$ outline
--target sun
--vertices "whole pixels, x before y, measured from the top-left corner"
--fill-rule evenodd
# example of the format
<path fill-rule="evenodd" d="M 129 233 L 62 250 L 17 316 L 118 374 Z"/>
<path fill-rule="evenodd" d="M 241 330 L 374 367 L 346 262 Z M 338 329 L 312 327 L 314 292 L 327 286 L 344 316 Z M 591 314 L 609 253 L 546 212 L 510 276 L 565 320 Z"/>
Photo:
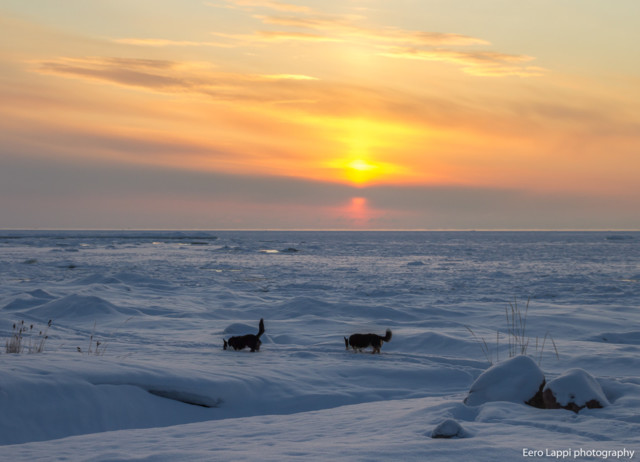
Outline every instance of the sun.
<path fill-rule="evenodd" d="M 359 172 L 368 172 L 379 168 L 379 166 L 373 164 L 365 160 L 361 159 L 357 159 L 348 163 L 347 167 Z"/>
<path fill-rule="evenodd" d="M 333 153 L 341 153 L 322 162 L 323 174 L 335 181 L 344 182 L 357 187 L 366 187 L 374 184 L 400 182 L 414 175 L 405 166 L 398 162 L 402 157 L 404 141 L 412 137 L 414 133 L 412 127 L 381 120 L 365 118 L 331 118 L 316 121 L 330 130 L 327 136 L 330 140 Z"/>
<path fill-rule="evenodd" d="M 400 170 L 398 166 L 390 163 L 372 160 L 368 158 L 360 157 L 349 157 L 326 162 L 325 165 L 334 171 L 337 176 L 343 181 L 359 187 L 363 187 L 392 177 L 392 175 Z"/>
<path fill-rule="evenodd" d="M 352 183 L 360 185 L 364 184 L 374 179 L 382 174 L 380 165 L 375 164 L 363 159 L 356 159 L 347 162 L 345 166 L 345 176 Z"/>
<path fill-rule="evenodd" d="M 357 157 L 338 160 L 331 163 L 332 167 L 340 171 L 340 175 L 342 179 L 356 186 L 362 187 L 382 181 L 389 181 L 402 172 L 402 168 L 398 165 L 363 157 Z"/>

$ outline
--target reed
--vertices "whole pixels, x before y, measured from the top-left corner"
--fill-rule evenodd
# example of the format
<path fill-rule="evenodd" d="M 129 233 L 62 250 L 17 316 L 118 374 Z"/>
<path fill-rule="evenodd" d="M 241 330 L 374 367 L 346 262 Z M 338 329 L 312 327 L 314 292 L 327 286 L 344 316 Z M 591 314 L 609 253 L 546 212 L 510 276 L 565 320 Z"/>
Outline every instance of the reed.
<path fill-rule="evenodd" d="M 9 354 L 20 354 L 26 351 L 28 353 L 42 353 L 44 350 L 45 344 L 48 337 L 48 331 L 52 324 L 52 320 L 49 320 L 46 329 L 40 331 L 35 341 L 33 337 L 34 325 L 32 324 L 28 326 L 22 321 L 13 324 L 12 335 L 5 343 L 5 352 Z"/>
<path fill-rule="evenodd" d="M 505 309 L 505 316 L 507 339 L 507 347 L 508 357 L 511 358 L 520 355 L 527 355 L 529 352 L 529 347 L 531 343 L 531 339 L 527 334 L 527 321 L 530 299 L 528 299 L 523 310 L 515 297 Z M 464 326 L 471 334 L 473 338 L 480 346 L 482 353 L 491 365 L 500 361 L 499 353 L 501 332 L 496 329 L 496 334 L 495 355 L 488 343 L 484 338 L 479 336 L 469 327 Z M 559 353 L 553 337 L 547 331 L 541 343 L 539 337 L 535 337 L 535 352 L 533 356 L 537 358 L 538 365 L 541 363 L 547 340 L 551 342 L 553 346 L 556 358 L 559 359 Z"/>

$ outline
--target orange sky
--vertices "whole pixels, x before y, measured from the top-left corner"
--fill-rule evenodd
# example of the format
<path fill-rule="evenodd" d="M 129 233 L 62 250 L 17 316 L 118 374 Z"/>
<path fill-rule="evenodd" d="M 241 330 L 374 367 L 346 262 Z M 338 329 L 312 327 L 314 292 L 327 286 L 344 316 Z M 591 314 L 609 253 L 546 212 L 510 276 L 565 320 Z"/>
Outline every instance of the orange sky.
<path fill-rule="evenodd" d="M 0 6 L 0 168 L 0 227 L 167 228 L 551 228 L 640 228 L 640 59 L 640 36 L 634 20 L 640 16 L 640 6 L 636 0 L 618 0 L 614 5 L 592 0 L 545 1 L 469 0 L 380 1 L 162 0 L 38 1 L 4 0 Z"/>

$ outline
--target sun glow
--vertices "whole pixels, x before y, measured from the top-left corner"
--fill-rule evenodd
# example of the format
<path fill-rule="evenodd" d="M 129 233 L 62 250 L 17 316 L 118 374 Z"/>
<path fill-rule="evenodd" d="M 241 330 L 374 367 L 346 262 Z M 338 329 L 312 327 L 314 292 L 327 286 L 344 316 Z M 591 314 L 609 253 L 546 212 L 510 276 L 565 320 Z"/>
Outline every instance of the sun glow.
<path fill-rule="evenodd" d="M 350 182 L 362 185 L 374 179 L 382 173 L 381 166 L 362 159 L 355 159 L 346 163 L 345 168 L 345 175 Z"/>
<path fill-rule="evenodd" d="M 400 166 L 386 162 L 376 161 L 363 158 L 345 158 L 332 161 L 325 164 L 336 173 L 340 180 L 345 181 L 356 186 L 364 186 L 383 181 L 393 181 L 403 170 Z"/>
<path fill-rule="evenodd" d="M 343 148 L 344 156 L 330 161 L 327 165 L 334 170 L 335 174 L 342 180 L 357 186 L 364 186 L 374 183 L 396 181 L 407 178 L 409 172 L 399 164 L 395 162 L 399 150 L 414 138 L 415 134 L 412 126 L 374 118 L 338 118 L 324 120 L 324 126 L 332 130 L 331 137 Z M 393 163 L 386 160 L 391 158 L 395 159 Z"/>
<path fill-rule="evenodd" d="M 365 160 L 360 159 L 356 159 L 349 163 L 348 166 L 349 167 L 357 171 L 359 171 L 364 172 L 373 170 L 379 167 L 370 163 Z"/>

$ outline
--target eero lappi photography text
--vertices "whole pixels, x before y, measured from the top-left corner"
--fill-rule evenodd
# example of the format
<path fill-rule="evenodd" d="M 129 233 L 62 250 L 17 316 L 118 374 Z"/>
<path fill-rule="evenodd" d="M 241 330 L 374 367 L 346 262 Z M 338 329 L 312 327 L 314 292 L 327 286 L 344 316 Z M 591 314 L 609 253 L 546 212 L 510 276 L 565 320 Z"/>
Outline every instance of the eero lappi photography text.
<path fill-rule="evenodd" d="M 609 459 L 618 459 L 629 460 L 633 459 L 636 453 L 636 449 L 630 449 L 626 448 L 620 449 L 603 449 L 581 448 L 566 448 L 562 449 L 554 448 L 537 449 L 523 448 L 522 452 L 522 456 L 526 458 L 544 458 L 567 459 L 600 458 L 604 460 Z"/>

